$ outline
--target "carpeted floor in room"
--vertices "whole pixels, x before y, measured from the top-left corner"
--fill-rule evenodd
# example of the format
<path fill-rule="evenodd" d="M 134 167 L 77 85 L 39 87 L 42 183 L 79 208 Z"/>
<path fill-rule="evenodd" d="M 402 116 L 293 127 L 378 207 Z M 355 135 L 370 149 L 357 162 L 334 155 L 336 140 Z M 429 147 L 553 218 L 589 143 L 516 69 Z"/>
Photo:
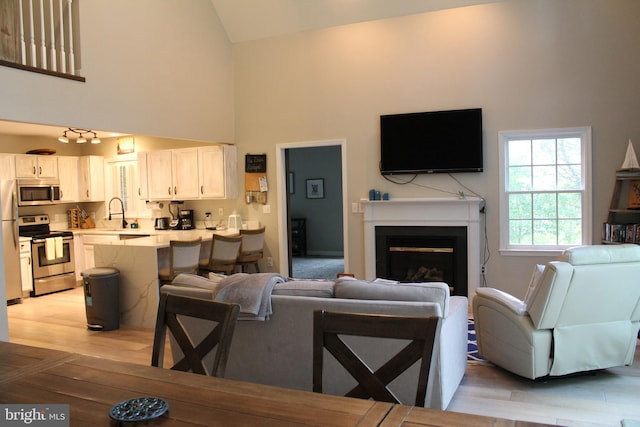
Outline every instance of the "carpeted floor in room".
<path fill-rule="evenodd" d="M 292 263 L 292 277 L 299 278 L 322 279 L 335 279 L 338 273 L 344 272 L 344 258 L 305 257 L 294 257 Z"/>

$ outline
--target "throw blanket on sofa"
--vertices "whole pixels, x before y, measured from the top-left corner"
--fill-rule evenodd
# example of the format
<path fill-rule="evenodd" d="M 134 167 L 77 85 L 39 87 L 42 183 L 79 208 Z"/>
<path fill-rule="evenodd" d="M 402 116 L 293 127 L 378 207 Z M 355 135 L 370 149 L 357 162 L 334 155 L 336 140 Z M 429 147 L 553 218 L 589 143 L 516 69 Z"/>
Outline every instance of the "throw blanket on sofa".
<path fill-rule="evenodd" d="M 221 280 L 214 300 L 229 303 L 236 303 L 240 305 L 240 311 L 239 320 L 257 320 L 264 321 L 272 314 L 271 295 L 274 286 L 279 283 L 286 282 L 283 277 L 274 273 L 258 273 L 254 274 L 236 273 Z"/>

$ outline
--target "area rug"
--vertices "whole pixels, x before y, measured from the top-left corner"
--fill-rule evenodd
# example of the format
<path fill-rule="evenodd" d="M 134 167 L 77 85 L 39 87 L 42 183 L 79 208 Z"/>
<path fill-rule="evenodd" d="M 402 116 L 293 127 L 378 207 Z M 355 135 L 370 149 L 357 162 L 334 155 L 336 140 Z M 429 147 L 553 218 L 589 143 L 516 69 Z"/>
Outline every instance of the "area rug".
<path fill-rule="evenodd" d="M 484 361 L 487 360 L 478 353 L 476 334 L 475 330 L 474 319 L 470 318 L 468 320 L 468 338 L 467 361 Z"/>

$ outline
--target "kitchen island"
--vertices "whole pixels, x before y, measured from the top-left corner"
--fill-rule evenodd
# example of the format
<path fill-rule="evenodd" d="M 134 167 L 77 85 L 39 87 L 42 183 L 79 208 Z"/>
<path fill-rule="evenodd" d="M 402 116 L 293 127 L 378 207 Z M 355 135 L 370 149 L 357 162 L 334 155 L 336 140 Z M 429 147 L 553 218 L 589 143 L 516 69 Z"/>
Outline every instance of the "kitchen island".
<path fill-rule="evenodd" d="M 159 298 L 159 292 L 158 269 L 169 266 L 169 248 L 171 240 L 191 240 L 202 237 L 201 258 L 208 258 L 212 240 L 214 234 L 230 236 L 239 234 L 237 230 L 196 230 L 176 230 L 155 232 L 149 236 L 123 240 L 115 240 L 103 243 L 94 243 L 94 258 L 96 267 L 116 267 L 120 272 L 119 283 L 120 320 L 121 324 L 145 328 L 154 328 Z"/>

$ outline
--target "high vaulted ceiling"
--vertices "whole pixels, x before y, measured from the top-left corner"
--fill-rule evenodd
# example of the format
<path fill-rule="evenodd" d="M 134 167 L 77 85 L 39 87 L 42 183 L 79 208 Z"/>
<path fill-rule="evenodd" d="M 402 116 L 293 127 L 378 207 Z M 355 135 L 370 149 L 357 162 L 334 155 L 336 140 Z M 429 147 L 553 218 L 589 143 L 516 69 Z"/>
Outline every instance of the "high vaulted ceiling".
<path fill-rule="evenodd" d="M 307 30 L 318 29 L 361 22 L 395 17 L 444 9 L 454 8 L 478 4 L 495 2 L 497 0 L 211 0 L 231 42 L 235 43 L 277 36 Z"/>
<path fill-rule="evenodd" d="M 211 0 L 231 43 L 236 43 L 284 35 L 302 31 L 318 29 L 426 12 L 494 2 L 503 0 Z M 0 134 L 8 134 L 59 137 L 66 128 L 62 127 L 0 121 Z M 101 137 L 109 136 L 98 130 Z"/>

